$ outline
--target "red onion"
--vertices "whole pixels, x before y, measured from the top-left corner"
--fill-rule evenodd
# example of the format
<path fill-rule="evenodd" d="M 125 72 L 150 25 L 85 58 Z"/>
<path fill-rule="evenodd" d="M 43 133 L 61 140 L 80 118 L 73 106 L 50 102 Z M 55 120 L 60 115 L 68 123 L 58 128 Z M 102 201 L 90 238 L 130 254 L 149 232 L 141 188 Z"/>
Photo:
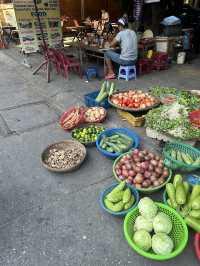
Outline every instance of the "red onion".
<path fill-rule="evenodd" d="M 136 149 L 134 151 L 133 149 L 133 154 L 136 155 L 138 155 L 139 151 L 140 150 Z"/>
<path fill-rule="evenodd" d="M 137 174 L 132 170 L 129 170 L 128 174 L 129 172 L 129 176 L 133 177 Z"/>
<path fill-rule="evenodd" d="M 134 179 L 135 183 L 139 183 L 139 184 L 143 182 L 144 178 L 139 172 L 135 177 Z"/>
<path fill-rule="evenodd" d="M 157 166 L 157 161 L 152 159 L 150 162 L 151 165 L 156 166 Z"/>
<path fill-rule="evenodd" d="M 156 161 L 160 161 L 160 156 L 156 155 L 155 158 Z"/>
<path fill-rule="evenodd" d="M 151 174 L 150 172 L 146 171 L 145 170 L 144 177 L 146 178 L 150 178 Z"/>

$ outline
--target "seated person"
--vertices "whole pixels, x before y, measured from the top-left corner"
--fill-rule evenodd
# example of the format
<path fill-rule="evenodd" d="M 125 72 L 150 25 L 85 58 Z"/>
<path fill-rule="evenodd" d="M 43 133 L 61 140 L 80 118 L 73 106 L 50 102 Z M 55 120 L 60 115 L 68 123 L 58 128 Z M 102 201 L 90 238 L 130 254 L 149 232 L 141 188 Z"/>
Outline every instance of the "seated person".
<path fill-rule="evenodd" d="M 120 18 L 118 21 L 119 32 L 113 40 L 110 45 L 110 47 L 114 47 L 118 44 L 120 44 L 121 48 L 121 54 L 119 54 L 115 52 L 110 50 L 105 53 L 105 61 L 107 69 L 107 74 L 105 78 L 108 79 L 114 79 L 115 75 L 113 70 L 112 61 L 120 65 L 128 66 L 129 65 L 130 66 L 135 64 L 137 60 L 138 51 L 137 38 L 136 33 L 132 30 L 128 29 L 128 25 L 127 21 L 123 18 Z"/>
<path fill-rule="evenodd" d="M 109 24 L 109 13 L 107 12 L 103 9 L 101 11 L 102 15 L 101 13 L 101 18 L 96 25 L 94 23 L 94 28 L 96 29 L 97 33 L 97 34 L 101 35 L 103 32 L 106 25 Z"/>
<path fill-rule="evenodd" d="M 109 13 L 107 12 L 103 9 L 101 11 L 102 15 L 101 16 L 101 21 L 103 25 L 104 25 L 104 24 L 109 22 Z"/>

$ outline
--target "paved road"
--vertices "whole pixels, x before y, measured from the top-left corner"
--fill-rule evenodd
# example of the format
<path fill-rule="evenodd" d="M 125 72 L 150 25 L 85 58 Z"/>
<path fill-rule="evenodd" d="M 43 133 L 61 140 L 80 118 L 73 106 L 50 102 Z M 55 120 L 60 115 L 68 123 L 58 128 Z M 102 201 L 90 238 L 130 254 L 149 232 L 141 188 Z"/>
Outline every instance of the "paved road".
<path fill-rule="evenodd" d="M 50 173 L 40 164 L 40 155 L 43 149 L 50 143 L 69 138 L 69 134 L 60 129 L 58 122 L 59 116 L 65 108 L 71 104 L 81 104 L 84 93 L 94 90 L 100 83 L 92 82 L 88 84 L 73 77 L 67 82 L 60 77 L 47 84 L 41 75 L 33 77 L 30 70 L 26 69 L 17 62 L 9 57 L 2 51 L 0 51 L 0 189 L 0 265 L 5 266 L 94 266 L 128 265 L 141 266 L 168 266 L 173 264 L 179 266 L 195 266 L 199 265 L 195 257 L 192 247 L 192 236 L 190 239 L 189 244 L 182 255 L 170 262 L 155 262 L 142 258 L 130 249 L 124 239 L 122 228 L 123 223 L 122 219 L 116 218 L 102 212 L 98 203 L 99 192 L 114 181 L 112 174 L 112 162 L 104 158 L 93 148 L 88 149 L 88 155 L 85 164 L 76 172 L 62 175 Z M 118 86 L 122 88 L 126 86 L 147 88 L 152 85 L 158 85 L 199 88 L 200 77 L 198 67 L 199 61 L 194 65 L 189 65 L 173 68 L 169 71 L 159 72 L 142 77 L 135 82 L 119 82 Z M 157 143 L 146 137 L 143 129 L 138 129 L 142 137 L 142 145 L 153 150 L 159 150 Z M 129 126 L 118 118 L 114 111 L 110 111 L 107 126 Z M 161 199 L 159 194 L 155 196 Z"/>

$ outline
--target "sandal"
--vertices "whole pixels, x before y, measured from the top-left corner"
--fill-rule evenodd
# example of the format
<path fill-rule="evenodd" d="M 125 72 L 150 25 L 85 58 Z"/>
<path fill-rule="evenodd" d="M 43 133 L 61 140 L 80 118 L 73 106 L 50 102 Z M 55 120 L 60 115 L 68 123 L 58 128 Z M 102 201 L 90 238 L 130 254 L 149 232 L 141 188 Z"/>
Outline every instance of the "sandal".
<path fill-rule="evenodd" d="M 115 79 L 116 78 L 115 74 L 107 74 L 105 77 L 106 80 Z"/>

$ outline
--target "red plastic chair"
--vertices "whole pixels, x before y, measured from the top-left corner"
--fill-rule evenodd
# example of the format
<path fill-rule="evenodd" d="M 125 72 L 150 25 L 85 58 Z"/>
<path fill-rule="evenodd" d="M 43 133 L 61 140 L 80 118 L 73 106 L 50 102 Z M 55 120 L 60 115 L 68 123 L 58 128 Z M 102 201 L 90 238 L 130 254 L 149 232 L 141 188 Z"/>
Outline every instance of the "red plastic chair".
<path fill-rule="evenodd" d="M 61 57 L 60 59 L 59 53 L 56 49 L 52 48 L 49 48 L 49 51 L 54 61 L 53 61 L 56 67 L 56 70 L 58 75 L 61 74 L 61 70 L 62 64 Z"/>
<path fill-rule="evenodd" d="M 59 52 L 59 56 L 62 63 L 62 64 L 64 71 L 64 76 L 67 80 L 68 76 L 69 70 L 72 69 L 79 74 L 80 78 L 82 78 L 82 76 L 81 67 L 79 62 L 73 59 L 69 58 L 66 56 L 61 52 Z"/>

